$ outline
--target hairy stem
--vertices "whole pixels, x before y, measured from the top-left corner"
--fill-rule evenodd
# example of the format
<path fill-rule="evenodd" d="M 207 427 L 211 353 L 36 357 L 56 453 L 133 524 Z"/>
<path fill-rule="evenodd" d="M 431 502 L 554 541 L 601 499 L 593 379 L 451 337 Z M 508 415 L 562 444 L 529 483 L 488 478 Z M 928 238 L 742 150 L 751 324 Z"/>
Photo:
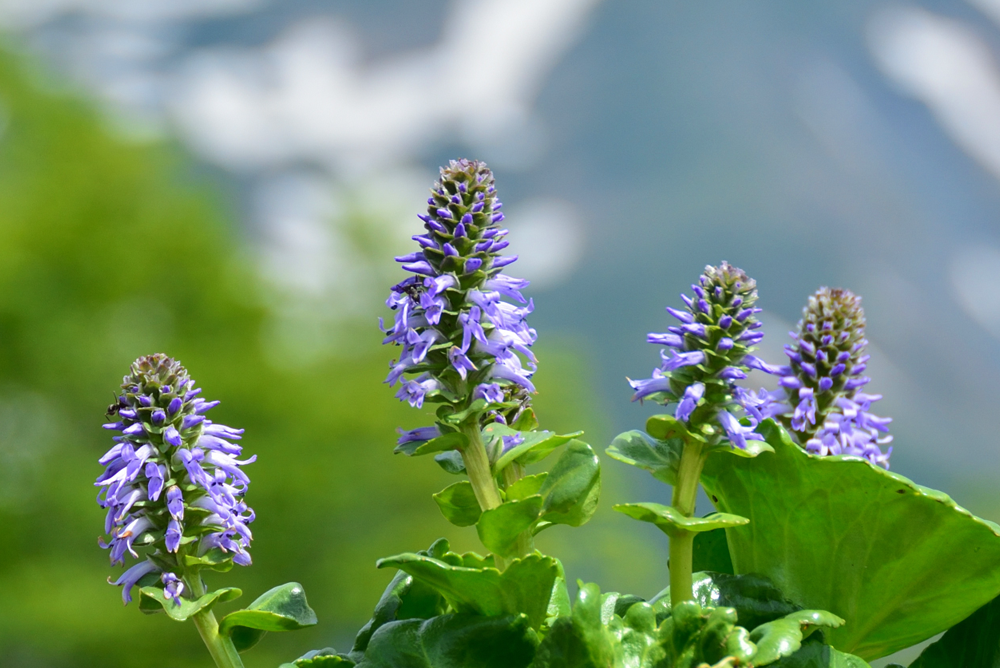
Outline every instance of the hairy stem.
<path fill-rule="evenodd" d="M 677 483 L 673 489 L 672 506 L 687 518 L 694 515 L 700 478 L 707 454 L 704 446 L 696 442 L 687 442 L 684 447 L 677 475 Z M 694 532 L 680 530 L 670 537 L 669 558 L 669 566 L 671 597 L 671 605 L 694 599 L 692 581 Z"/>
<path fill-rule="evenodd" d="M 502 502 L 498 488 L 492 472 L 485 446 L 482 441 L 478 420 L 462 425 L 461 431 L 468 439 L 468 444 L 461 451 L 467 474 L 477 500 L 483 512 L 500 506 Z M 506 568 L 507 562 L 498 555 L 494 555 L 497 568 L 502 571 Z"/>
<path fill-rule="evenodd" d="M 221 636 L 218 632 L 218 623 L 212 610 L 202 610 L 191 617 L 204 643 L 218 668 L 243 668 L 243 663 L 229 636 Z M 192 594 L 197 598 L 202 596 L 207 592 L 200 575 L 196 573 L 188 573 L 184 579 L 190 588 Z"/>

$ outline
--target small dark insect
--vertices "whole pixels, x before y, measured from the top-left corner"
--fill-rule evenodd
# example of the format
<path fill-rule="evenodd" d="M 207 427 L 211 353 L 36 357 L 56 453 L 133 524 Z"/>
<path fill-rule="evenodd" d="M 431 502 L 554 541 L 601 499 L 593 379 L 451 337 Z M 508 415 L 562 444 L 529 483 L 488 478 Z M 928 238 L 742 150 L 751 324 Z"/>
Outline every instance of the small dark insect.
<path fill-rule="evenodd" d="M 414 283 L 407 286 L 402 290 L 414 301 L 419 302 L 421 293 L 423 292 L 424 288 L 422 285 Z"/>
<path fill-rule="evenodd" d="M 105 412 L 106 417 L 110 417 L 118 412 L 121 407 L 120 403 L 116 397 L 115 402 L 111 404 L 107 407 L 106 414 Z"/>

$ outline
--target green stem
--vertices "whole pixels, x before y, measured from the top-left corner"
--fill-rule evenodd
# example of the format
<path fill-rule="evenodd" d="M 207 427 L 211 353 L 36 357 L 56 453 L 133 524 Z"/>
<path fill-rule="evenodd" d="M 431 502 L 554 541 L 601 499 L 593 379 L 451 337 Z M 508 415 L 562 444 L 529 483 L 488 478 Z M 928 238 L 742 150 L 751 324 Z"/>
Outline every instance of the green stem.
<path fill-rule="evenodd" d="M 467 474 L 480 507 L 483 512 L 500 506 L 502 501 L 481 436 L 477 420 L 461 425 L 461 432 L 468 438 L 468 443 L 461 451 Z M 494 555 L 496 565 L 499 570 L 504 571 L 508 562 L 498 555 Z"/>
<path fill-rule="evenodd" d="M 677 475 L 677 483 L 673 489 L 672 506 L 687 518 L 694 515 L 701 472 L 707 456 L 706 448 L 698 442 L 687 442 L 684 447 Z M 670 536 L 669 559 L 669 569 L 672 606 L 694 598 L 692 581 L 694 532 L 679 530 Z"/>
<path fill-rule="evenodd" d="M 516 461 L 505 467 L 502 473 L 505 489 L 509 489 L 511 485 L 522 479 L 525 474 L 524 468 Z M 516 543 L 517 557 L 523 557 L 530 554 L 534 551 L 533 538 L 529 529 L 520 533 Z"/>
<path fill-rule="evenodd" d="M 243 668 L 243 663 L 229 636 L 221 636 L 218 632 L 218 623 L 212 610 L 204 610 L 193 615 L 192 619 L 217 667 L 222 668 Z M 206 589 L 200 575 L 196 573 L 188 573 L 184 579 L 195 598 L 205 595 Z"/>

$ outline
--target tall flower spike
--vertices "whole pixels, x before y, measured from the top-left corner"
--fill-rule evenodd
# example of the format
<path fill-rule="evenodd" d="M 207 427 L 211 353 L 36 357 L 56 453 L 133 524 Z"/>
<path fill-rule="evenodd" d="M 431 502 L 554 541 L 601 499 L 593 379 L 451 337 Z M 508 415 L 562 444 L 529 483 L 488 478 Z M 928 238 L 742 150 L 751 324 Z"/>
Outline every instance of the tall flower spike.
<path fill-rule="evenodd" d="M 394 361 L 386 381 L 390 386 L 403 382 L 396 396 L 418 408 L 426 401 L 451 404 L 463 409 L 472 401 L 483 398 L 494 415 L 504 415 L 504 404 L 524 400 L 535 388 L 530 380 L 537 363 L 530 349 L 537 336 L 525 319 L 534 307 L 520 292 L 529 282 L 507 276 L 501 271 L 518 258 L 498 255 L 509 243 L 504 239 L 508 231 L 498 226 L 504 218 L 490 171 L 483 162 L 457 159 L 441 170 L 439 180 L 433 185 L 426 214 L 420 215 L 426 233 L 414 236 L 421 249 L 395 259 L 413 275 L 393 287 L 386 304 L 395 311 L 394 322 L 386 328 L 383 323 L 384 343 L 400 345 L 399 361 Z"/>
<path fill-rule="evenodd" d="M 123 601 L 131 602 L 131 588 L 146 575 L 158 572 L 167 598 L 178 604 L 186 591 L 182 581 L 184 571 L 182 555 L 201 556 L 214 549 L 222 561 L 229 559 L 240 565 L 250 565 L 249 545 L 252 537 L 248 525 L 255 517 L 243 498 L 250 480 L 240 467 L 257 459 L 238 460 L 243 448 L 232 442 L 240 439 L 243 431 L 214 423 L 204 415 L 220 402 L 203 399 L 182 364 L 161 353 L 138 358 L 123 381 L 121 394 L 107 413 L 120 419 L 103 427 L 121 434 L 113 438 L 115 444 L 99 461 L 106 469 L 94 484 L 100 488 L 97 504 L 106 509 L 105 533 L 110 535 L 110 542 L 99 541 L 109 551 L 112 564 L 125 564 L 126 553 L 140 562 L 126 571 L 114 584 L 123 586 Z"/>
<path fill-rule="evenodd" d="M 871 380 L 864 374 L 870 356 L 865 353 L 865 319 L 860 297 L 845 289 L 822 287 L 809 298 L 796 332 L 789 333 L 795 341 L 785 348 L 789 366 L 761 368 L 782 377 L 779 383 L 784 391 L 784 397 L 774 397 L 780 402 L 769 407 L 771 414 L 777 414 L 809 452 L 822 455 L 852 455 L 866 458 L 873 463 L 888 468 L 891 447 L 884 454 L 879 446 L 893 440 L 887 433 L 890 419 L 876 416 L 868 412 L 872 403 L 881 399 L 881 395 L 866 394 L 860 389 Z"/>
<path fill-rule="evenodd" d="M 735 381 L 746 377 L 753 347 L 763 336 L 760 323 L 753 316 L 761 310 L 754 306 L 757 299 L 756 283 L 741 270 L 724 262 L 719 267 L 707 266 L 698 283 L 692 285 L 693 297 L 681 295 L 685 305 L 684 309 L 667 308 L 667 312 L 680 322 L 663 333 L 649 333 L 647 342 L 668 347 L 669 351 L 661 351 L 662 363 L 647 380 L 629 381 L 635 392 L 633 400 L 653 400 L 666 404 L 677 402 L 675 417 L 682 421 L 707 426 L 720 434 L 724 433 L 734 446 L 745 448 L 747 440 L 763 440 L 754 430 L 759 419 L 748 413 L 749 426 L 743 424 L 732 411 L 745 404 L 743 390 L 735 385 Z"/>

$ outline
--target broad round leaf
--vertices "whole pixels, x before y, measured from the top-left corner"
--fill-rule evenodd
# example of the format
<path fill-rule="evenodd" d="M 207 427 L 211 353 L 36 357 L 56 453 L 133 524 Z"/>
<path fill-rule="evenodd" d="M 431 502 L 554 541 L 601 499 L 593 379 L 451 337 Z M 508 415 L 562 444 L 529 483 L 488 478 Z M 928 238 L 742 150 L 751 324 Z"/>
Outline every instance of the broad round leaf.
<path fill-rule="evenodd" d="M 948 630 L 941 639 L 927 647 L 909 668 L 993 668 L 1000 665 L 1000 597 L 981 608 L 970 617 Z"/>
<path fill-rule="evenodd" d="M 825 635 L 838 649 L 872 660 L 917 643 L 953 626 L 1000 593 L 1000 526 L 974 516 L 943 494 L 853 457 L 821 457 L 808 454 L 790 440 L 786 432 L 769 420 L 759 430 L 776 452 L 752 459 L 708 457 L 701 482 L 719 510 L 753 518 L 750 525 L 726 530 L 736 573 L 762 573 L 770 577 L 786 596 L 809 608 L 828 610 L 848 620 L 848 624 Z"/>
<path fill-rule="evenodd" d="M 733 567 L 727 541 L 725 529 L 717 529 L 712 531 L 698 533 L 695 537 L 693 545 L 692 570 L 696 572 L 703 571 L 709 571 L 726 574 L 733 574 Z"/>

